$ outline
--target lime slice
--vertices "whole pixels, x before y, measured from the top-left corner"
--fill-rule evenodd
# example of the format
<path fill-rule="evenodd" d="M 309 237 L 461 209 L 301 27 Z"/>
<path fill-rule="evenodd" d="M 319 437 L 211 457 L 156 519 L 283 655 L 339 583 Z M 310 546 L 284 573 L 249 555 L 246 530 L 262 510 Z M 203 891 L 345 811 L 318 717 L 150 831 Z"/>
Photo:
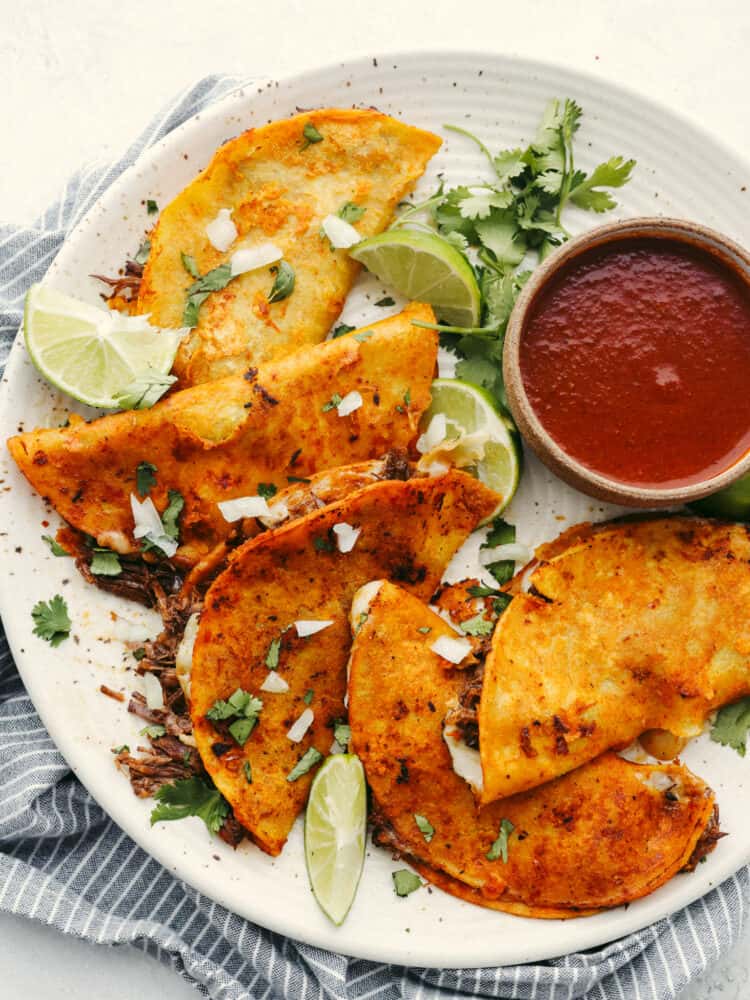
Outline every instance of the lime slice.
<path fill-rule="evenodd" d="M 450 325 L 465 327 L 479 326 L 481 301 L 480 291 L 472 268 L 460 251 L 439 236 L 405 229 L 387 231 L 362 241 L 350 250 L 351 257 L 361 263 L 382 281 L 412 301 L 422 302 L 432 305 L 439 319 Z"/>
<path fill-rule="evenodd" d="M 432 382 L 431 393 L 432 399 L 430 407 L 422 416 L 420 429 L 423 433 L 437 414 L 445 414 L 449 438 L 464 435 L 486 435 L 483 458 L 475 466 L 464 468 L 501 495 L 502 501 L 490 517 L 495 517 L 508 505 L 518 486 L 522 464 L 522 451 L 517 431 L 485 390 L 470 383 L 454 379 L 438 379 Z"/>
<path fill-rule="evenodd" d="M 34 365 L 56 388 L 91 406 L 109 409 L 118 407 L 116 396 L 126 390 L 138 379 L 165 376 L 170 370 L 184 331 L 161 330 L 150 325 L 144 316 L 130 317 L 111 310 L 93 306 L 36 283 L 28 291 L 25 302 L 24 333 L 27 348 Z"/>
<path fill-rule="evenodd" d="M 728 487 L 701 500 L 690 503 L 689 507 L 700 514 L 732 520 L 743 521 L 750 521 L 750 474 L 742 477 Z"/>
<path fill-rule="evenodd" d="M 346 917 L 355 896 L 364 863 L 366 827 L 366 787 L 364 770 L 358 756 L 349 754 L 336 754 L 330 756 L 319 770 L 312 784 L 305 819 L 305 853 L 308 873 L 313 893 L 321 908 L 334 924 L 340 925 Z"/>

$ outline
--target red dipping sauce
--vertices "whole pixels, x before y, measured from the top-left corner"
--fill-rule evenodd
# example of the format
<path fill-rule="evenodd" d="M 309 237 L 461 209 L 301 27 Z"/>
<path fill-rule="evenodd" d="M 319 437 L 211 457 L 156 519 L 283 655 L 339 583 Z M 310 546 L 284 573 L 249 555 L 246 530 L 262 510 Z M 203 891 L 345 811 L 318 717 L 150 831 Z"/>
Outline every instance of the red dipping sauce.
<path fill-rule="evenodd" d="M 668 488 L 696 483 L 724 471 L 750 449 L 750 294 L 739 276 L 705 252 L 673 239 L 625 239 L 585 252 L 560 269 L 534 302 L 520 342 L 520 373 L 530 405 L 549 434 L 566 453 L 590 469 L 619 482 L 651 488 Z"/>

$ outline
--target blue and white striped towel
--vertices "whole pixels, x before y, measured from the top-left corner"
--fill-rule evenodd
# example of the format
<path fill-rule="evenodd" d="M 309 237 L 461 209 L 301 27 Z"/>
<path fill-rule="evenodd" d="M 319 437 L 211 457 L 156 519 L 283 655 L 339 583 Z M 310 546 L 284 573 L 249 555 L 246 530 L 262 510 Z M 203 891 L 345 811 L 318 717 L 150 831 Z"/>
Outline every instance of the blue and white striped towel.
<path fill-rule="evenodd" d="M 750 879 L 747 868 L 686 910 L 608 946 L 540 964 L 477 970 L 410 969 L 350 959 L 295 942 L 250 924 L 175 879 L 122 833 L 74 778 L 43 727 L 17 673 L 0 626 L 0 910 L 23 915 L 100 944 L 134 946 L 171 966 L 205 995 L 220 999 L 282 997 L 288 1000 L 349 1000 L 353 998 L 435 1000 L 455 996 L 556 1000 L 579 998 L 665 1000 L 672 997 L 730 947 L 741 931 L 750 895 Z M 62 197 L 31 227 L 0 226 L 0 373 L 21 320 L 23 295 L 30 284 L 42 278 L 70 229 L 108 186 L 144 149 L 239 83 L 227 77 L 208 77 L 192 87 L 161 112 L 116 164 L 81 171 L 67 183 Z"/>

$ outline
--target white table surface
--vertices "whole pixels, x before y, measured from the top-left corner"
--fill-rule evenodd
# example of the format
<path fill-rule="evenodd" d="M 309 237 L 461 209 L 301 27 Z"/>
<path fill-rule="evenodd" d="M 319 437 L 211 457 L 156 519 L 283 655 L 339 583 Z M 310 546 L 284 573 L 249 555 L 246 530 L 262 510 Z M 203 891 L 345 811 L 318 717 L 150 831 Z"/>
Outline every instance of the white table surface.
<path fill-rule="evenodd" d="M 499 0 L 379 0 L 181 0 L 180 4 L 155 0 L 33 0 L 0 0 L 0 61 L 3 83 L 0 125 L 4 139 L 0 189 L 0 219 L 28 223 L 54 197 L 69 173 L 82 162 L 114 156 L 173 92 L 209 72 L 280 75 L 354 55 L 419 48 L 493 49 L 562 63 L 641 90 L 691 118 L 750 156 L 750 6 L 746 0 Z M 0 914 L 0 995 L 28 1000 L 90 995 L 105 1000 L 177 1000 L 195 995 L 190 987 L 164 967 L 134 951 L 105 949 L 67 938 L 42 926 Z M 723 961 L 684 993 L 680 1000 L 739 1000 L 750 995 L 750 931 Z M 706 178 L 705 197 L 710 198 L 711 178 Z"/>

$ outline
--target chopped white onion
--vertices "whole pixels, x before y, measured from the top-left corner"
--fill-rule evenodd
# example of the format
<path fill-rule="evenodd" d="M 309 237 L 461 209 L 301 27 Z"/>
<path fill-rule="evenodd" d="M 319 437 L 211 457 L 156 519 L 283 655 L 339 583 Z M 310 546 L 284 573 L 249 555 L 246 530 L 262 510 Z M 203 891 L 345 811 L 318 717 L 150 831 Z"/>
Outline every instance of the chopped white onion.
<path fill-rule="evenodd" d="M 269 528 L 280 524 L 288 518 L 290 514 L 288 507 L 282 500 L 269 505 L 270 512 L 268 516 L 259 517 L 264 526 Z"/>
<path fill-rule="evenodd" d="M 266 499 L 257 495 L 241 497 L 218 503 L 219 510 L 227 522 L 233 522 L 246 517 L 269 517 L 271 512 Z"/>
<path fill-rule="evenodd" d="M 418 451 L 422 454 L 426 454 L 435 449 L 440 443 L 444 441 L 447 435 L 447 422 L 445 414 L 438 413 L 433 416 L 427 429 L 418 439 L 416 445 Z"/>
<path fill-rule="evenodd" d="M 162 686 L 155 674 L 151 672 L 148 672 L 143 675 L 143 680 L 145 691 L 147 706 L 150 710 L 165 709 Z"/>
<path fill-rule="evenodd" d="M 130 499 L 134 522 L 133 534 L 135 539 L 145 538 L 160 549 L 169 558 L 174 555 L 178 547 L 177 542 L 165 534 L 161 518 L 149 496 L 142 503 L 131 492 Z"/>
<path fill-rule="evenodd" d="M 314 713 L 311 708 L 306 708 L 292 726 L 287 733 L 287 737 L 291 742 L 298 743 L 304 736 L 312 723 L 314 719 Z"/>
<path fill-rule="evenodd" d="M 200 614 L 196 612 L 191 615 L 186 624 L 183 636 L 176 653 L 175 668 L 178 680 L 185 696 L 189 701 L 190 695 L 191 676 L 193 653 L 198 630 Z"/>
<path fill-rule="evenodd" d="M 336 215 L 330 214 L 322 220 L 322 229 L 332 246 L 336 249 L 346 249 L 360 242 L 363 238 L 361 234 L 350 224 Z"/>
<path fill-rule="evenodd" d="M 483 787 L 483 776 L 479 751 L 468 746 L 460 736 L 459 731 L 454 727 L 446 725 L 443 729 L 443 739 L 447 746 L 451 756 L 454 772 L 472 786 L 476 791 L 481 791 Z"/>
<path fill-rule="evenodd" d="M 361 623 L 363 614 L 366 617 L 369 612 L 370 606 L 377 595 L 384 581 L 382 579 L 371 581 L 364 585 L 357 590 L 353 598 L 350 611 L 350 624 L 352 631 L 355 635 Z"/>
<path fill-rule="evenodd" d="M 448 636 L 440 636 L 430 647 L 433 652 L 452 663 L 457 664 L 461 662 L 472 650 L 472 645 L 470 641 L 466 639 L 455 639 Z"/>
<path fill-rule="evenodd" d="M 363 400 L 361 395 L 357 390 L 349 392 L 345 395 L 337 406 L 337 410 L 339 417 L 343 417 L 347 416 L 359 408 L 363 405 Z"/>
<path fill-rule="evenodd" d="M 463 637 L 465 635 L 452 618 L 449 611 L 435 605 L 429 605 L 430 610 L 437 615 L 459 635 Z"/>
<path fill-rule="evenodd" d="M 333 526 L 333 531 L 336 536 L 337 547 L 340 553 L 344 554 L 348 553 L 354 548 L 362 529 L 360 528 L 354 528 L 349 524 L 344 521 Z"/>
<path fill-rule="evenodd" d="M 435 477 L 443 475 L 450 471 L 451 467 L 449 463 L 441 461 L 436 461 L 424 463 L 421 459 L 418 465 L 419 472 L 429 477 Z"/>
<path fill-rule="evenodd" d="M 234 223 L 231 218 L 232 213 L 230 209 L 220 209 L 217 215 L 206 227 L 206 235 L 209 241 L 216 250 L 220 252 L 225 252 L 231 245 L 237 237 L 238 231 Z"/>
<path fill-rule="evenodd" d="M 234 252 L 230 260 L 231 273 L 232 277 L 275 263 L 283 257 L 283 250 L 271 242 L 267 242 L 251 247 L 243 247 Z"/>
<path fill-rule="evenodd" d="M 304 638 L 315 634 L 329 627 L 334 624 L 334 620 L 299 620 L 294 622 L 297 633 L 300 638 Z"/>
<path fill-rule="evenodd" d="M 533 554 L 529 548 L 519 543 L 514 542 L 490 548 L 480 549 L 479 558 L 480 563 L 484 566 L 499 561 L 510 561 L 519 562 L 524 564 L 531 560 Z"/>
<path fill-rule="evenodd" d="M 260 690 L 271 693 L 286 693 L 289 689 L 289 684 L 279 675 L 277 671 L 270 671 L 260 687 Z"/>

